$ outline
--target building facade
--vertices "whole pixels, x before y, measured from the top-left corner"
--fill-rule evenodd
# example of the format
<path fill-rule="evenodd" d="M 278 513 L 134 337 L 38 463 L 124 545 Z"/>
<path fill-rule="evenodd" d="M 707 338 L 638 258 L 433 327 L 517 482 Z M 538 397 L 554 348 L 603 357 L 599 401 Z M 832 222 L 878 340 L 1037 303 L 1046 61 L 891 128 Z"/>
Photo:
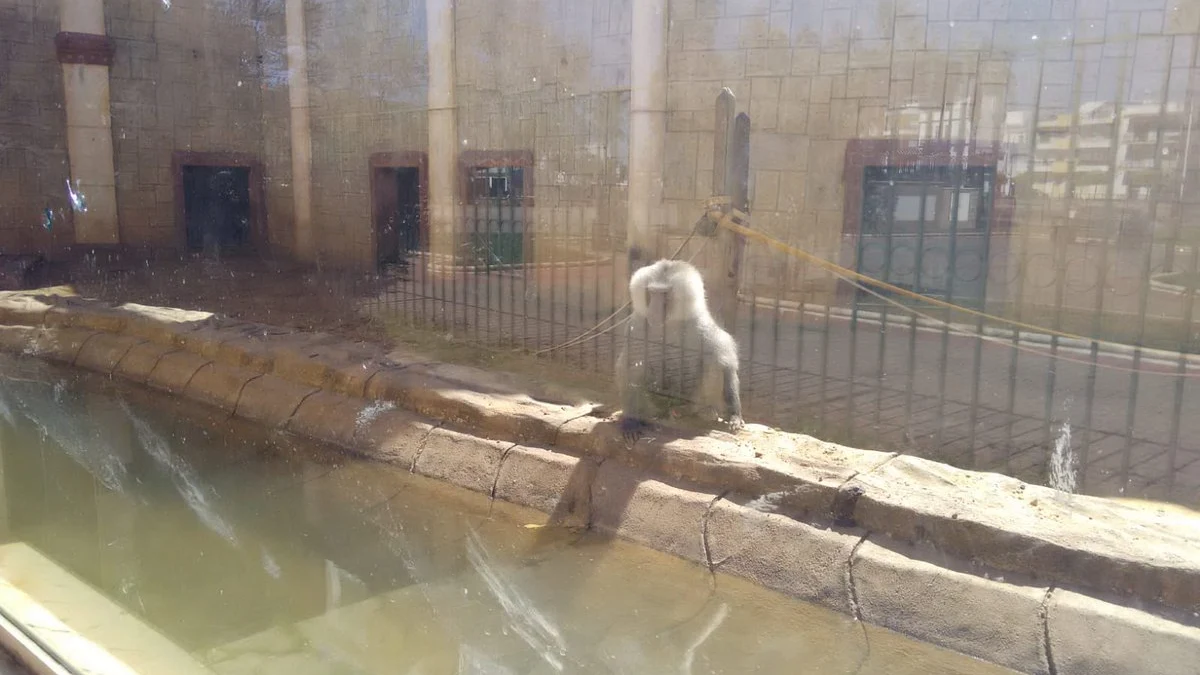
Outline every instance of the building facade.
<path fill-rule="evenodd" d="M 1058 236 L 1155 235 L 1187 240 L 1200 205 L 1193 126 L 1200 0 L 523 0 L 506 4 L 487 0 L 0 0 L 0 249 L 55 252 L 74 244 L 117 244 L 186 250 L 229 241 L 249 250 L 370 269 L 398 246 L 433 246 L 457 208 L 501 201 L 516 209 L 508 246 L 520 249 L 523 233 L 549 232 L 600 247 L 621 247 L 632 231 L 686 233 L 713 189 L 714 99 L 727 86 L 750 121 L 753 227 L 832 260 L 933 293 L 950 269 L 987 268 L 995 283 L 969 293 L 1003 294 L 1013 257 L 996 254 Z M 973 263 L 937 263 L 939 239 L 951 231 L 964 235 L 958 256 L 981 256 Z M 901 278 L 914 250 L 895 243 L 918 233 L 925 280 Z M 772 272 L 772 285 L 803 292 L 806 272 L 789 267 Z M 188 233 L 217 202 L 229 232 Z M 751 249 L 746 269 L 783 264 Z"/>

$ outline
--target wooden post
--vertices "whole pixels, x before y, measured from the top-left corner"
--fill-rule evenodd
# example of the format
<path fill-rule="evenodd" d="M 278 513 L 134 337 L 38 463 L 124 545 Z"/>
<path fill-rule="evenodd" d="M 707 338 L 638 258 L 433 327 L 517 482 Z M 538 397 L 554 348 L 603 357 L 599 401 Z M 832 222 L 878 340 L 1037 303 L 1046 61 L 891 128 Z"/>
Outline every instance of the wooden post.
<path fill-rule="evenodd" d="M 749 144 L 750 118 L 745 112 L 734 117 L 735 100 L 731 91 L 726 87 L 718 97 L 716 105 L 713 188 L 714 196 L 729 196 L 730 204 L 721 211 L 735 209 L 749 214 Z M 719 228 L 715 233 L 720 257 L 709 292 L 714 314 L 726 329 L 733 333 L 736 325 L 740 274 L 744 237 Z"/>
<path fill-rule="evenodd" d="M 726 195 L 727 186 L 726 181 L 726 159 L 729 151 L 735 117 L 736 101 L 733 92 L 727 87 L 721 91 L 716 100 L 715 113 L 713 175 L 712 186 L 713 196 Z"/>

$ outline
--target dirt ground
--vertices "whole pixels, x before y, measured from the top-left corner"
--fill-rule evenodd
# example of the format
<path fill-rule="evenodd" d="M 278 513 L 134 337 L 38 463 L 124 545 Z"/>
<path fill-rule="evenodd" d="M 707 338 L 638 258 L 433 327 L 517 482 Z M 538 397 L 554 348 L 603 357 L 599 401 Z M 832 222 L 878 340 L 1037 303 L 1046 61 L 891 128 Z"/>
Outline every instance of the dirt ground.
<path fill-rule="evenodd" d="M 377 320 L 356 311 L 356 302 L 377 295 L 383 282 L 372 275 L 318 271 L 284 263 L 239 259 L 217 261 L 173 259 L 89 268 L 76 265 L 56 273 L 54 283 L 71 285 L 79 295 L 114 302 L 126 302 L 214 312 L 227 317 L 301 330 L 328 332 L 355 341 L 375 343 L 390 348 L 404 346 L 446 362 L 475 366 L 510 376 L 512 385 L 534 392 L 543 392 L 565 400 L 610 401 L 611 393 L 603 378 L 598 381 L 594 373 L 565 369 L 553 359 L 536 357 L 520 351 L 490 349 L 400 320 Z"/>
<path fill-rule="evenodd" d="M 310 331 L 326 331 L 359 340 L 387 341 L 383 328 L 354 312 L 354 297 L 371 293 L 372 281 L 361 275 L 315 272 L 287 264 L 234 259 L 220 261 L 198 260 L 179 261 L 175 260 L 117 266 L 101 270 L 72 269 L 64 281 L 74 286 L 78 294 L 114 302 L 129 302 L 215 312 L 233 318 Z"/>

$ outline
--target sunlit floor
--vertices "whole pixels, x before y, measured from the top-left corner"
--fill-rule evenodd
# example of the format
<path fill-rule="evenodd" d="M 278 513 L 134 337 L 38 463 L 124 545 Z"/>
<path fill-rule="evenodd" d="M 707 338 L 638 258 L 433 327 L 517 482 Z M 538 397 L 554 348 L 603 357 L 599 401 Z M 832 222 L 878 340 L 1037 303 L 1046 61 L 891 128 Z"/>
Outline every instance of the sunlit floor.
<path fill-rule="evenodd" d="M 599 535 L 541 526 L 543 516 L 276 433 L 161 395 L 20 360 L 0 360 L 0 461 L 3 471 L 2 516 L 10 546 L 27 546 L 20 579 L 8 579 L 35 603 L 58 608 L 60 621 L 116 655 L 133 632 L 151 631 L 177 647 L 161 646 L 186 663 L 171 672 L 262 673 L 777 673 L 999 673 L 1008 671 L 871 627 L 669 556 Z M 61 604 L 68 581 L 47 582 L 66 573 L 97 590 L 124 618 L 99 627 L 70 623 L 71 610 Z"/>

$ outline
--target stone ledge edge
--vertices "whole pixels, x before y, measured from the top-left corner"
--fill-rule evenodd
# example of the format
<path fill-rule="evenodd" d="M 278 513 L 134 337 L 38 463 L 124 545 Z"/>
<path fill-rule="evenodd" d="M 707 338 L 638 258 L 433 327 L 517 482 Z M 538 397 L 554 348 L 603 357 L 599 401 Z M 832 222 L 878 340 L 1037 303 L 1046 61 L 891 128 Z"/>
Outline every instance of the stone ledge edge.
<path fill-rule="evenodd" d="M 275 372 L 251 365 L 222 363 L 220 346 L 247 333 L 247 324 L 235 323 L 220 324 L 209 315 L 184 329 L 177 325 L 163 330 L 130 329 L 128 321 L 119 321 L 111 307 L 92 307 L 73 298 L 65 310 L 62 304 L 46 308 L 58 310 L 54 319 L 47 321 L 45 312 L 40 322 L 24 320 L 12 322 L 5 306 L 7 298 L 0 294 L 0 325 L 7 325 L 0 347 L 8 351 L 16 351 L 94 370 L 98 372 L 129 377 L 121 369 L 122 360 L 135 347 L 155 342 L 162 347 L 163 354 L 146 379 L 130 378 L 134 381 L 170 390 L 207 404 L 229 409 L 229 405 L 221 406 L 222 398 L 206 390 L 202 396 L 192 385 L 197 373 L 211 367 L 228 370 L 222 380 L 237 384 L 241 389 L 233 399 L 231 413 L 238 413 L 242 394 L 249 385 L 270 378 L 280 387 L 292 389 L 300 402 L 286 419 L 258 419 L 263 422 L 274 423 L 323 441 L 331 442 L 356 453 L 388 461 L 397 461 L 396 447 L 411 446 L 415 437 L 417 448 L 424 449 L 435 434 L 456 434 L 478 450 L 481 444 L 488 446 L 482 454 L 491 458 L 478 468 L 496 472 L 490 490 L 492 496 L 547 512 L 566 522 L 593 525 L 658 549 L 716 568 L 729 562 L 713 558 L 705 540 L 700 553 L 675 541 L 679 533 L 660 531 L 653 535 L 639 534 L 636 526 L 626 525 L 625 514 L 608 523 L 596 516 L 594 498 L 597 484 L 605 484 L 596 476 L 609 459 L 618 459 L 608 467 L 622 467 L 643 477 L 648 469 L 654 478 L 643 483 L 663 486 L 684 485 L 680 489 L 692 495 L 699 495 L 708 506 L 703 519 L 704 528 L 708 526 L 708 513 L 719 504 L 736 506 L 740 496 L 759 494 L 776 490 L 775 494 L 790 492 L 799 494 L 785 494 L 775 503 L 780 512 L 770 517 L 781 518 L 813 532 L 833 532 L 828 528 L 806 524 L 804 520 L 820 522 L 827 515 L 848 514 L 851 522 L 856 515 L 866 515 L 869 521 L 871 508 L 859 509 L 854 502 L 869 501 L 869 483 L 862 482 L 867 491 L 852 494 L 847 512 L 846 490 L 871 475 L 872 471 L 856 471 L 849 478 L 832 483 L 818 478 L 807 483 L 802 478 L 765 466 L 759 471 L 733 471 L 734 490 L 724 486 L 719 480 L 731 477 L 721 471 L 730 467 L 718 456 L 689 471 L 682 464 L 699 459 L 699 454 L 680 451 L 678 442 L 658 446 L 642 443 L 622 453 L 597 441 L 594 427 L 588 435 L 581 428 L 565 434 L 559 432 L 571 424 L 587 417 L 576 413 L 560 424 L 549 443 L 537 433 L 522 432 L 520 426 L 507 432 L 511 436 L 528 435 L 534 437 L 525 441 L 508 438 L 502 441 L 488 441 L 470 434 L 476 433 L 477 413 L 469 410 L 467 415 L 431 415 L 422 410 L 408 410 L 410 401 L 401 401 L 401 409 L 384 400 L 375 401 L 330 390 L 344 387 L 314 387 L 304 381 L 296 382 Z M 584 467 L 581 480 L 572 469 L 566 479 L 548 486 L 539 484 L 553 476 L 561 477 L 562 467 L 530 482 L 524 489 L 532 488 L 538 496 L 526 495 L 519 485 L 515 486 L 500 480 L 506 471 L 511 472 L 511 463 L 526 460 L 529 453 L 544 453 L 543 458 L 550 457 L 577 467 Z M 315 395 L 335 397 L 342 411 L 335 416 L 354 415 L 353 431 L 347 433 L 345 419 L 337 432 L 321 433 L 339 425 L 306 424 L 301 428 L 293 428 L 293 419 L 308 399 Z M 122 337 L 130 343 L 120 358 L 109 367 L 102 366 L 94 358 L 85 364 L 78 363 L 80 354 L 103 333 Z M 911 626 L 887 626 L 1005 666 L 1003 655 L 990 654 L 978 644 L 962 644 L 964 632 L 961 626 L 941 637 L 914 632 Z M 735 564 L 729 567 L 731 572 L 800 598 L 828 604 L 828 593 L 796 592 L 777 581 L 761 578 L 777 561 L 761 560 L 740 569 Z M 1170 617 L 1158 620 L 1178 625 L 1185 630 L 1191 630 L 1188 615 L 1135 596 L 1133 604 L 1147 604 L 1146 610 L 1137 616 Z M 472 480 L 455 480 L 455 471 L 418 469 L 417 457 L 412 457 L 408 468 L 413 471 L 441 479 L 478 491 L 488 491 L 477 475 Z M 413 437 L 404 437 L 401 444 L 393 437 L 384 448 L 372 424 L 379 422 L 392 425 L 399 423 L 406 433 L 417 432 Z M 174 362 L 184 369 L 182 373 L 154 375 L 160 370 L 162 357 L 169 354 L 179 354 Z M 203 330 L 224 334 L 214 349 L 212 343 L 179 336 Z M 859 518 L 859 523 L 850 522 L 850 530 L 859 533 L 864 541 L 874 531 L 891 536 L 887 528 L 875 530 Z M 897 460 L 895 455 L 841 449 L 849 452 L 862 453 L 878 467 Z M 566 445 L 578 453 L 578 457 L 540 449 L 538 445 L 552 447 L 572 438 L 577 442 Z M 378 409 L 365 430 L 360 429 L 363 411 L 372 408 Z M 1130 605 L 1130 597 L 1111 596 L 1108 601 L 1114 608 Z M 1045 586 L 1047 601 L 1059 586 L 1069 587 L 1073 584 L 1056 584 L 1052 581 Z M 383 368 L 368 376 L 360 392 L 370 395 L 371 381 Z M 1050 631 L 1050 611 L 1041 611 L 1046 631 Z M 1085 583 L 1082 590 L 1103 596 L 1106 589 L 1089 588 Z M 460 372 L 450 382 L 474 374 L 458 366 Z M 987 560 L 980 560 L 985 566 L 1007 572 L 1023 572 L 989 565 Z M 493 419 L 485 419 L 485 427 L 504 426 Z M 847 595 L 852 614 L 856 603 L 851 590 Z M 913 514 L 913 521 L 918 524 L 928 518 L 923 514 Z M 447 384 L 440 377 L 429 375 L 426 381 Z M 1200 634 L 1188 636 L 1200 650 Z M 921 541 L 907 542 L 902 535 L 894 545 L 900 546 Z M 88 315 L 88 309 L 101 313 L 98 321 Z M 1006 536 L 1009 546 L 1019 547 L 1020 542 Z M 563 502 L 573 505 L 564 513 L 558 512 Z M 1126 561 L 1112 560 L 1111 564 L 1120 569 Z M 752 484 L 755 479 L 762 481 L 757 492 Z M 172 312 L 159 308 L 149 308 L 160 314 Z M 847 561 L 847 578 L 851 578 L 851 562 Z M 739 507 L 748 514 L 761 514 L 757 511 Z M 579 514 L 580 504 L 587 513 L 586 517 Z M 940 543 L 927 537 L 926 545 Z M 785 558 L 794 558 L 797 553 L 789 551 Z M 580 480 L 589 487 L 581 492 Z M 470 433 L 455 432 L 454 428 L 464 429 Z M 256 329 L 270 330 L 269 326 L 257 326 Z M 28 319 L 32 315 L 25 313 L 20 319 Z M 110 344 L 112 353 L 121 352 Z M 821 448 L 837 447 L 822 443 Z M 13 329 L 23 334 L 14 336 Z M 977 573 L 964 578 L 977 578 Z"/>

